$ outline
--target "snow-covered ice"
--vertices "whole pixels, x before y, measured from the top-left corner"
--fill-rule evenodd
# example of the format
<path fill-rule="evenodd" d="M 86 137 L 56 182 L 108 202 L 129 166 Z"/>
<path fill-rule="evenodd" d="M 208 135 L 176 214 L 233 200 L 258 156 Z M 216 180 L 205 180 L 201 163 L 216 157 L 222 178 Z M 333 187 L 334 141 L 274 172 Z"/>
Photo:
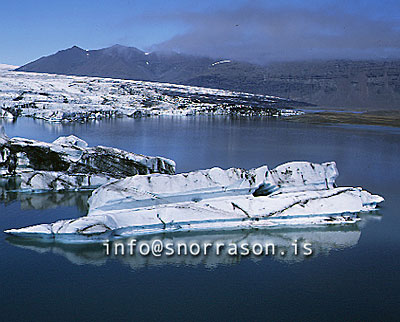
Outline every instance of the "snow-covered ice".
<path fill-rule="evenodd" d="M 3 70 L 10 71 L 14 70 L 20 66 L 11 65 L 7 64 L 0 64 L 0 70 Z"/>
<path fill-rule="evenodd" d="M 152 157 L 134 153 L 110 147 L 101 146 L 89 147 L 85 141 L 75 136 L 60 137 L 51 143 L 17 137 L 8 138 L 1 126 L 0 131 L 0 186 L 9 186 L 8 190 L 26 191 L 65 190 L 76 190 L 97 187 L 113 179 L 140 174 L 147 174 L 157 172 L 171 174 L 175 173 L 175 162 L 162 157 Z"/>
<path fill-rule="evenodd" d="M 230 60 L 220 60 L 222 61 L 218 61 L 211 64 L 211 66 L 213 66 L 226 63 L 230 63 L 232 61 Z"/>
<path fill-rule="evenodd" d="M 166 115 L 223 114 L 276 116 L 303 113 L 292 109 L 281 111 L 281 109 L 291 105 L 291 101 L 273 96 L 261 95 L 224 90 L 164 83 L 81 76 L 72 76 L 27 72 L 19 72 L 10 70 L 13 66 L 0 66 L 0 117 L 9 119 L 23 116 L 41 119 L 51 122 L 85 122 L 98 119 L 121 117 L 136 117 Z"/>
<path fill-rule="evenodd" d="M 174 175 L 154 174 L 133 176 L 107 183 L 95 190 L 89 200 L 89 210 L 88 215 L 77 219 L 61 220 L 51 224 L 44 224 L 18 229 L 9 229 L 6 233 L 22 236 L 48 238 L 64 243 L 98 242 L 134 236 L 173 232 L 202 231 L 214 231 L 285 226 L 298 226 L 343 224 L 358 222 L 357 212 L 374 210 L 383 199 L 360 188 L 346 187 L 335 187 L 335 180 L 338 174 L 334 161 L 320 164 L 306 162 L 290 162 L 271 170 L 266 166 L 249 170 L 234 168 L 226 170 L 215 168 Z"/>

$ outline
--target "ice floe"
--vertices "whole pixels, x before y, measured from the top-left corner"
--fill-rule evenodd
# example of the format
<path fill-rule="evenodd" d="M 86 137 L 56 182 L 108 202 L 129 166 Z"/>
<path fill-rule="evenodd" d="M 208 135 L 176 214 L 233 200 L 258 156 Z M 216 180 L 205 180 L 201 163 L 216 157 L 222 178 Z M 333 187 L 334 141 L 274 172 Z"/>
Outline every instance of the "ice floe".
<path fill-rule="evenodd" d="M 360 188 L 346 187 L 335 187 L 335 180 L 338 174 L 335 162 L 330 162 L 319 164 L 307 162 L 290 162 L 269 170 L 267 166 L 249 170 L 234 168 L 226 170 L 215 168 L 173 175 L 161 174 L 138 175 L 117 180 L 103 185 L 94 191 L 89 200 L 89 210 L 88 215 L 77 219 L 60 220 L 54 223 L 37 225 L 19 229 L 9 229 L 6 233 L 22 236 L 46 238 L 65 243 L 76 243 L 99 242 L 137 236 L 174 232 L 215 231 L 284 226 L 308 226 L 356 223 L 358 219 L 357 212 L 373 210 L 384 199 Z"/>
<path fill-rule="evenodd" d="M 0 129 L 0 185 L 3 190 L 25 191 L 64 190 L 76 190 L 97 187 L 113 179 L 140 174 L 147 174 L 157 172 L 171 174 L 175 173 L 175 162 L 162 157 L 154 157 L 137 154 L 115 148 L 102 146 L 88 147 L 87 143 L 81 139 L 72 135 L 65 137 L 61 137 L 50 143 L 18 137 L 9 138 L 5 135 L 4 130 Z"/>

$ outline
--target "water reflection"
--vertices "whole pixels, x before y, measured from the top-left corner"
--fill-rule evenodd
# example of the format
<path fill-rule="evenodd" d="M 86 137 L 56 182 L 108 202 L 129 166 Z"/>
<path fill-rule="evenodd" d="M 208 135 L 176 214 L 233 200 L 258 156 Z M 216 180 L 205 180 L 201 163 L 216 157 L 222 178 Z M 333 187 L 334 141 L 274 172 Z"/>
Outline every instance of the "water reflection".
<path fill-rule="evenodd" d="M 301 262 L 319 256 L 327 256 L 333 251 L 356 246 L 361 236 L 361 229 L 369 220 L 380 220 L 380 215 L 376 213 L 362 215 L 362 220 L 356 224 L 340 226 L 339 225 L 318 227 L 253 230 L 244 230 L 227 232 L 189 233 L 166 234 L 148 237 L 142 236 L 137 238 L 131 255 L 130 239 L 115 241 L 108 244 L 110 254 L 106 255 L 106 247 L 102 244 L 76 245 L 69 245 L 11 236 L 6 239 L 9 244 L 40 253 L 49 253 L 63 256 L 72 263 L 78 265 L 94 265 L 99 266 L 104 265 L 109 261 L 118 261 L 129 266 L 134 270 L 149 266 L 161 266 L 165 265 L 184 266 L 203 266 L 209 268 L 213 268 L 223 265 L 233 265 L 245 260 L 260 261 L 267 257 L 279 261 L 289 263 Z M 155 240 L 163 242 L 164 250 L 161 256 L 155 256 L 150 253 L 146 256 L 138 252 L 141 244 L 151 245 Z M 257 256 L 251 252 L 248 256 L 241 255 L 241 246 L 247 244 L 249 249 L 256 245 L 264 247 L 261 254 L 258 253 L 261 248 L 257 248 Z M 199 256 L 192 255 L 189 248 L 193 244 L 198 244 L 201 250 Z M 175 250 L 175 254 L 170 256 L 166 254 L 165 246 L 169 243 Z M 307 255 L 304 246 L 308 242 L 313 254 Z M 204 248 L 205 244 L 211 244 L 207 250 L 208 254 L 204 255 Z M 238 246 L 237 255 L 233 254 L 233 244 Z M 223 245 L 218 255 L 216 249 L 217 245 Z M 267 254 L 265 245 L 269 245 Z M 275 247 L 275 253 L 272 252 L 272 247 Z M 125 254 L 121 254 L 124 246 Z M 295 243 L 297 248 L 297 256 L 295 250 Z M 146 247 L 141 250 L 146 253 Z M 187 245 L 186 252 L 183 245 Z M 179 249 L 181 254 L 177 255 Z"/>
<path fill-rule="evenodd" d="M 88 207 L 87 201 L 91 194 L 91 191 L 81 191 L 77 192 L 73 191 L 53 192 L 40 193 L 18 192 L 11 192 L 0 189 L 0 202 L 6 205 L 15 202 L 19 202 L 21 210 L 40 210 L 51 209 L 59 207 L 76 207 L 79 213 L 83 215 L 87 213 Z"/>

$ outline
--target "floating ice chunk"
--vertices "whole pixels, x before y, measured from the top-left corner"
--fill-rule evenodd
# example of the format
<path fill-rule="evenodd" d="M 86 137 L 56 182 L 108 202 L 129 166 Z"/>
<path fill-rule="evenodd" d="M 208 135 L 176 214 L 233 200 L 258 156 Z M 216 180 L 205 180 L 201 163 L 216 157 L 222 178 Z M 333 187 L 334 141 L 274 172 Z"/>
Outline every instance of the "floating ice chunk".
<path fill-rule="evenodd" d="M 10 139 L 3 133 L 0 137 L 0 178 L 8 178 L 15 176 L 21 179 L 21 190 L 70 190 L 92 188 L 108 182 L 112 179 L 141 174 L 145 174 L 158 172 L 171 174 L 175 172 L 175 162 L 166 158 L 141 155 L 115 148 L 101 146 L 89 147 L 85 141 L 75 136 L 60 137 L 51 143 L 15 137 Z"/>
<path fill-rule="evenodd" d="M 317 225 L 355 223 L 358 219 L 355 213 L 372 210 L 384 199 L 359 188 L 346 187 L 334 188 L 334 181 L 338 174 L 334 162 L 319 164 L 311 164 L 307 162 L 291 162 L 270 170 L 265 166 L 256 169 L 248 170 L 233 168 L 226 170 L 215 168 L 174 175 L 151 174 L 126 178 L 106 184 L 95 190 L 89 201 L 89 212 L 87 216 L 71 220 L 63 220 L 53 223 L 5 231 L 11 234 L 55 239 L 64 243 L 83 242 L 95 242 L 132 236 L 181 231 L 230 230 L 252 228 L 260 228 L 289 225 Z"/>
<path fill-rule="evenodd" d="M 88 143 L 85 141 L 73 135 L 69 135 L 71 136 L 64 136 L 57 138 L 54 142 L 53 140 L 53 144 L 55 144 L 63 146 L 73 146 L 81 148 L 85 148 L 88 147 Z"/>

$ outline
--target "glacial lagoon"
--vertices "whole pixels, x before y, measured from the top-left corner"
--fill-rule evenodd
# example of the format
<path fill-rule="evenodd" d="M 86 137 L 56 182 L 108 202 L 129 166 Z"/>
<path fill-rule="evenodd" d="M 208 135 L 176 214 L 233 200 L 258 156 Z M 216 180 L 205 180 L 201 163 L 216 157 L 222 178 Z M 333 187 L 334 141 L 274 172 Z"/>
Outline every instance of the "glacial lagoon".
<path fill-rule="evenodd" d="M 312 243 L 313 254 L 309 256 L 280 255 L 270 256 L 235 256 L 223 255 L 159 257 L 125 256 L 106 256 L 103 245 L 73 246 L 41 243 L 2 235 L 0 243 L 1 263 L 1 293 L 2 313 L 17 320 L 38 319 L 74 319 L 78 310 L 88 320 L 107 320 L 129 315 L 135 320 L 142 318 L 161 319 L 185 317 L 189 319 L 213 320 L 222 319 L 232 313 L 239 319 L 275 319 L 279 317 L 334 319 L 384 319 L 398 313 L 398 269 L 400 262 L 399 235 L 400 215 L 395 205 L 399 192 L 398 186 L 400 153 L 399 148 L 400 131 L 395 128 L 348 126 L 323 126 L 293 123 L 275 119 L 193 116 L 103 120 L 86 123 L 52 124 L 32 119 L 20 118 L 16 122 L 2 123 L 9 137 L 18 136 L 53 142 L 58 136 L 74 134 L 93 145 L 114 146 L 128 151 L 173 159 L 177 164 L 177 172 L 184 172 L 216 166 L 223 168 L 235 167 L 254 168 L 266 164 L 271 168 L 288 161 L 303 160 L 315 162 L 336 161 L 340 174 L 337 181 L 340 186 L 359 186 L 385 197 L 385 201 L 379 210 L 369 214 L 362 214 L 359 223 L 343 226 L 276 229 L 217 233 L 165 235 L 157 237 L 162 240 L 210 242 L 268 241 L 287 249 L 295 239 Z M 87 192 L 37 194 L 7 194 L 0 204 L 0 229 L 5 229 L 55 221 L 64 218 L 76 218 L 86 214 Z M 24 304 L 23 311 L 16 303 Z"/>

